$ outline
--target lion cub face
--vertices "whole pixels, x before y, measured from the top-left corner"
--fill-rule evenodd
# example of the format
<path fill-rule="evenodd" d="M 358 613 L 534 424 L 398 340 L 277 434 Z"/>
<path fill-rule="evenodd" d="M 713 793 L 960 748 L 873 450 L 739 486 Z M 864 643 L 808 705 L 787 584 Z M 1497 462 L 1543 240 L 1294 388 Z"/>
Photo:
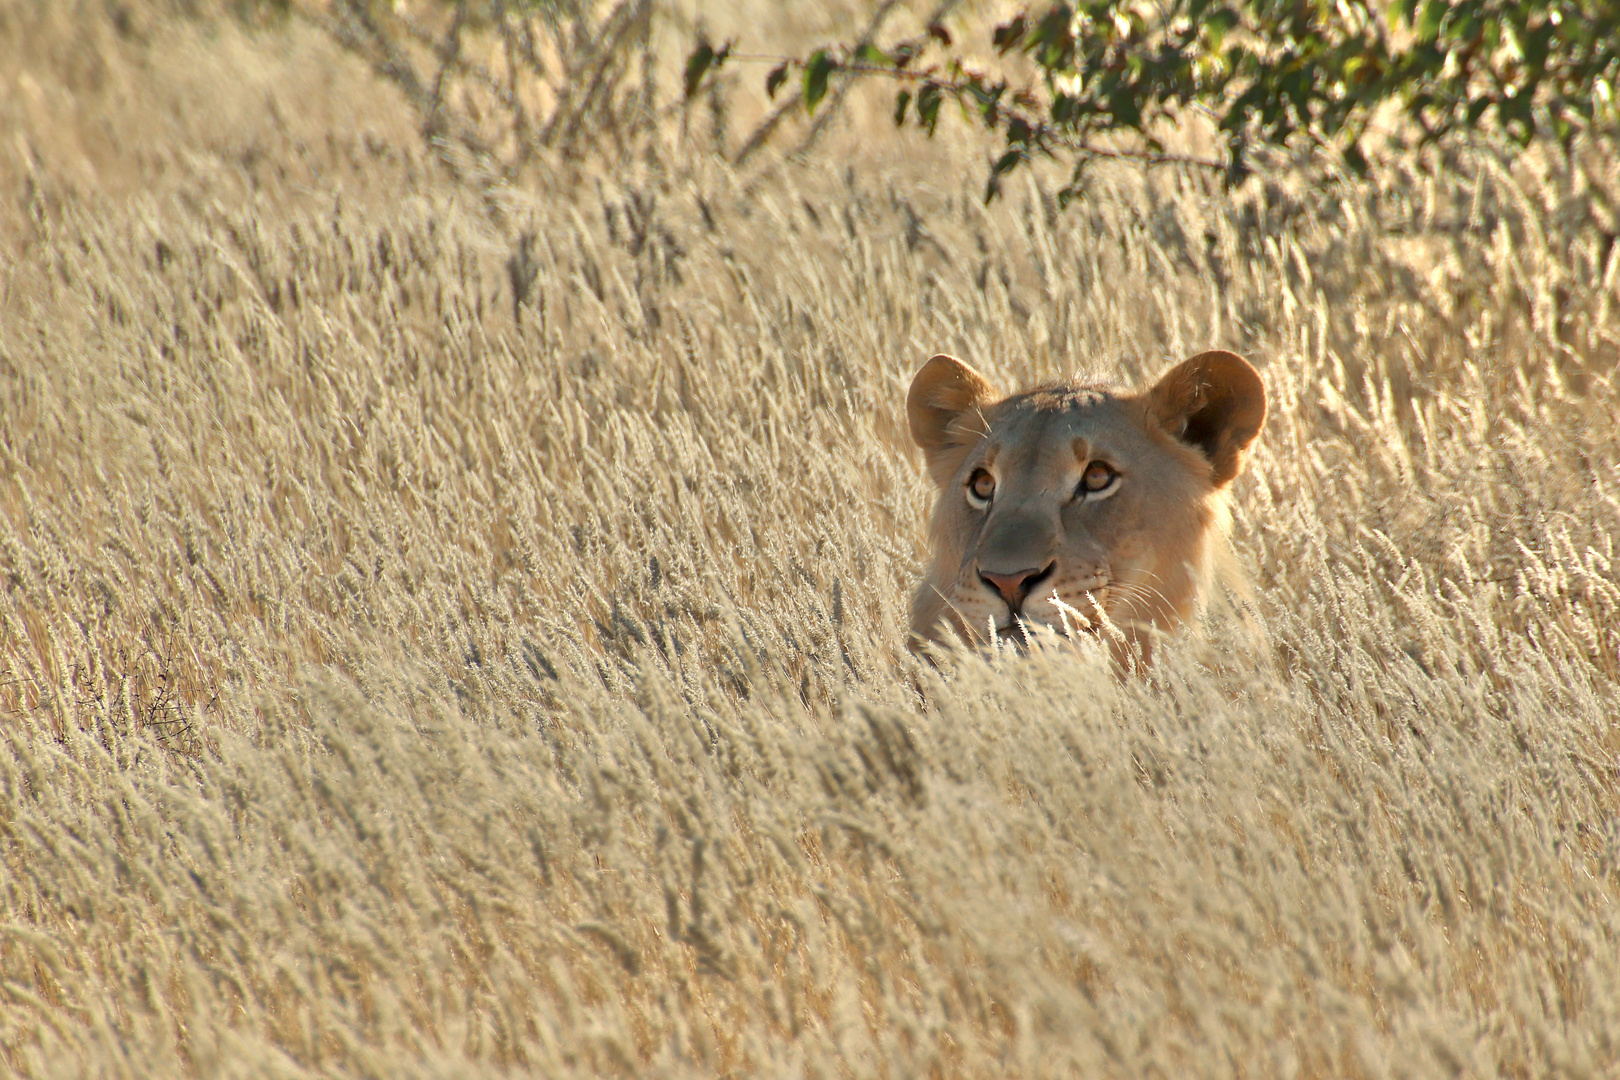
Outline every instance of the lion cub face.
<path fill-rule="evenodd" d="M 1210 351 L 1176 365 L 1149 390 L 1126 394 L 1105 386 L 1058 384 L 1002 397 L 975 369 L 948 355 L 933 356 L 915 376 L 906 403 L 912 437 L 923 449 L 939 495 L 931 526 L 932 565 L 912 604 L 912 633 L 922 640 L 940 640 L 949 628 L 966 641 L 1022 637 L 1022 624 L 1042 624 L 1063 633 L 1097 626 L 1099 609 L 1146 658 L 1153 630 L 1169 630 L 1193 614 L 1206 573 L 1210 541 L 1223 519 L 1220 501 L 1265 420 L 1265 387 L 1252 366 L 1231 352 Z"/>

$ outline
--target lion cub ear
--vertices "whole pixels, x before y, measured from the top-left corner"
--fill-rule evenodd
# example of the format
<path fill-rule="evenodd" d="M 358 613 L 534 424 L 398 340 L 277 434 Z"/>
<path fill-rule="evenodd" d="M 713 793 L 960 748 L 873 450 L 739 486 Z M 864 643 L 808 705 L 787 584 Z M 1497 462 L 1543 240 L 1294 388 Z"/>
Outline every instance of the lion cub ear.
<path fill-rule="evenodd" d="M 979 410 L 1001 397 L 992 385 L 971 366 L 952 356 L 940 354 L 929 359 L 914 377 L 907 397 L 907 412 L 912 438 L 923 450 L 930 473 L 937 485 L 944 486 L 954 474 L 965 450 L 987 434 L 987 426 Z"/>
<path fill-rule="evenodd" d="M 1212 481 L 1218 489 L 1233 480 L 1242 468 L 1244 452 L 1256 438 L 1266 417 L 1266 391 L 1259 375 L 1249 363 L 1232 352 L 1218 350 L 1199 353 L 1168 371 L 1145 396 L 1149 413 L 1172 436 L 1201 450 L 1212 464 Z"/>

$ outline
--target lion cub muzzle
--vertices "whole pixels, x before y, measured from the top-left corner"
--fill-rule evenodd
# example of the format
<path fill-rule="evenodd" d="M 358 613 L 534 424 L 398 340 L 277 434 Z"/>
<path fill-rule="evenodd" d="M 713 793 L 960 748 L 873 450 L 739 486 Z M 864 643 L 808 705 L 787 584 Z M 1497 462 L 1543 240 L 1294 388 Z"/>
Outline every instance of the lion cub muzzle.
<path fill-rule="evenodd" d="M 1015 618 L 1021 615 L 1023 603 L 1038 586 L 1051 578 L 1057 564 L 1054 559 L 1041 569 L 1029 568 L 1006 573 L 1000 573 L 979 567 L 979 576 L 981 581 L 1004 600 L 1008 607 L 1010 615 Z"/>

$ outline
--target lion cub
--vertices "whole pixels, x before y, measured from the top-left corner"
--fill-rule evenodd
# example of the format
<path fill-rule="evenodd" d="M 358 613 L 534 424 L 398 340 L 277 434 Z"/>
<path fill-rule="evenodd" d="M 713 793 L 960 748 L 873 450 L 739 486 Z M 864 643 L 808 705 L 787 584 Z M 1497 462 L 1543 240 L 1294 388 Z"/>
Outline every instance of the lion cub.
<path fill-rule="evenodd" d="M 909 426 L 940 492 L 929 531 L 933 561 L 912 603 L 912 642 L 941 641 L 949 629 L 964 641 L 984 643 L 991 636 L 1022 642 L 1027 624 L 1041 624 L 1063 633 L 1113 624 L 1116 658 L 1150 661 L 1153 634 L 1173 629 L 1195 613 L 1208 576 L 1211 542 L 1224 527 L 1223 498 L 1266 419 L 1266 392 L 1256 370 L 1232 352 L 1208 350 L 1172 368 L 1145 392 L 1125 393 L 1104 385 L 1052 384 L 1004 397 L 975 369 L 950 355 L 935 355 L 916 373 L 907 398 Z"/>

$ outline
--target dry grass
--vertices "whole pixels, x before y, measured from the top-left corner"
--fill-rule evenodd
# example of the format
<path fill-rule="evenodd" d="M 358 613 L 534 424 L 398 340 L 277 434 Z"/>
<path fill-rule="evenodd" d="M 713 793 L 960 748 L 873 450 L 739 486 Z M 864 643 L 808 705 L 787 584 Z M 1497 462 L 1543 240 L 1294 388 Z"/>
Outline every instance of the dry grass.
<path fill-rule="evenodd" d="M 100 7 L 4 2 L 0 22 L 0 740 L 0 1072 L 22 1076 L 1600 1076 L 1620 1069 L 1620 653 L 1617 251 L 1596 177 L 1616 175 L 1613 156 L 1503 168 L 1466 154 L 1437 177 L 1396 162 L 1373 188 L 1254 192 L 1232 205 L 1192 180 L 1110 173 L 1090 203 L 1058 215 L 1032 184 L 985 212 L 969 147 L 841 137 L 822 164 L 736 175 L 690 144 L 563 191 L 506 190 L 502 225 L 428 160 L 401 103 L 309 29 L 176 28 L 143 11 L 125 37 Z M 1086 369 L 1129 380 L 1207 345 L 1239 348 L 1262 366 L 1277 406 L 1250 474 L 1238 484 L 1234 548 L 1253 585 L 1255 636 L 1220 618 L 1170 652 L 1151 681 L 1118 683 L 1092 658 L 1056 652 L 920 671 L 901 646 L 929 492 L 898 420 L 909 374 L 932 351 L 953 350 L 1009 383 Z M 515 305 L 506 265 L 532 231 L 533 292 Z"/>

